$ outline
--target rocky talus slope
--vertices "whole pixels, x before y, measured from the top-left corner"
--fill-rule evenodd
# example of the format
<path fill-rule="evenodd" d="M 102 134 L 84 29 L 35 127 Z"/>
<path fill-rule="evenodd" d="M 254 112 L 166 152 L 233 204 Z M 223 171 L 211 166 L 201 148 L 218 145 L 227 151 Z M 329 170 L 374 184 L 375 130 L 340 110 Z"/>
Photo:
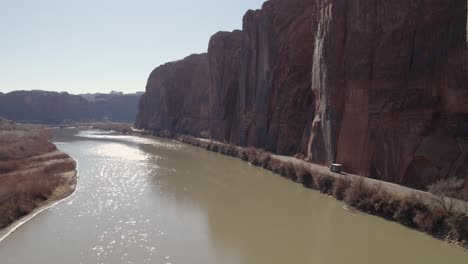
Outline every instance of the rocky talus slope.
<path fill-rule="evenodd" d="M 421 188 L 441 178 L 453 177 L 468 178 L 468 85 L 467 20 L 467 0 L 380 1 L 372 0 L 268 0 L 260 10 L 249 10 L 244 16 L 242 30 L 216 33 L 210 40 L 207 54 L 192 55 L 180 61 L 168 63 L 157 68 L 150 75 L 145 93 L 141 99 L 136 127 L 167 135 L 186 134 L 247 146 L 262 148 L 275 153 L 288 155 L 303 154 L 309 161 L 320 164 L 342 163 L 349 172 L 373 178 Z"/>

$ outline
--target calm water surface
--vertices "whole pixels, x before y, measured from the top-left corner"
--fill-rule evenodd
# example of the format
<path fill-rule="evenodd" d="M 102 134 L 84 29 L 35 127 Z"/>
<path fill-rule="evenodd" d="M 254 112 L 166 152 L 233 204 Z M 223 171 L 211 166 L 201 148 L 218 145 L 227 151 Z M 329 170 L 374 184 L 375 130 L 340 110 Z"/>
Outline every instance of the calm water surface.
<path fill-rule="evenodd" d="M 468 252 L 385 220 L 344 210 L 341 203 L 238 160 L 172 141 L 115 135 L 106 132 L 65 129 L 56 131 L 55 141 L 60 148 L 78 161 L 79 186 L 74 195 L 28 222 L 0 244 L 0 263 L 4 264 L 127 263 L 254 264 L 312 263 L 317 264 L 371 264 L 402 263 L 447 264 L 468 263 Z"/>

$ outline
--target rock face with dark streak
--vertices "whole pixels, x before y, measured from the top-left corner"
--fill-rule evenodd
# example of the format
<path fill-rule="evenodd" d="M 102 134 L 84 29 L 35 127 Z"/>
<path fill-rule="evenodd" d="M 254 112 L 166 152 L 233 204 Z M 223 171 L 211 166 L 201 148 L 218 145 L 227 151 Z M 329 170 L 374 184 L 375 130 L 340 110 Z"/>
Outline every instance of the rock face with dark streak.
<path fill-rule="evenodd" d="M 243 34 L 238 30 L 233 32 L 219 32 L 211 37 L 209 43 L 208 52 L 210 79 L 209 104 L 210 102 L 210 128 L 211 136 L 218 139 L 226 141 L 230 141 L 234 134 L 232 133 L 237 115 L 236 106 L 237 108 L 239 81 L 241 45 Z"/>
<path fill-rule="evenodd" d="M 244 34 L 242 43 L 240 65 L 238 108 L 239 118 L 236 124 L 237 129 L 232 141 L 239 144 L 265 148 L 269 150 L 283 154 L 294 154 L 303 150 L 309 136 L 304 133 L 313 114 L 313 94 L 310 88 L 311 65 L 313 52 L 313 44 L 314 34 L 312 27 L 315 10 L 314 0 L 299 0 L 285 1 L 267 1 L 261 10 L 255 11 L 248 11 L 243 20 L 243 30 Z"/>
<path fill-rule="evenodd" d="M 191 56 L 181 61 L 160 66 L 152 74 L 148 82 L 147 91 L 140 104 L 137 126 L 157 132 L 167 130 L 173 134 L 182 133 L 222 140 L 241 145 L 258 147 L 282 154 L 304 153 L 313 162 L 321 164 L 342 163 L 349 172 L 421 188 L 438 179 L 451 176 L 463 178 L 468 174 L 468 93 L 467 0 L 378 1 L 374 0 L 270 0 L 265 3 L 261 10 L 248 11 L 244 17 L 242 31 L 216 33 L 210 41 L 207 55 Z"/>
<path fill-rule="evenodd" d="M 310 151 L 312 160 L 321 163 L 339 162 L 344 164 L 348 171 L 375 178 L 421 187 L 437 179 L 451 175 L 462 177 L 466 174 L 466 162 L 462 161 L 467 150 L 462 141 L 468 134 L 468 103 L 466 45 L 466 0 L 446 1 L 429 0 L 421 1 L 377 1 L 373 0 L 341 1 L 319 1 L 320 13 L 317 17 L 317 33 L 315 41 L 312 87 L 316 96 L 316 116 L 314 120 Z"/>

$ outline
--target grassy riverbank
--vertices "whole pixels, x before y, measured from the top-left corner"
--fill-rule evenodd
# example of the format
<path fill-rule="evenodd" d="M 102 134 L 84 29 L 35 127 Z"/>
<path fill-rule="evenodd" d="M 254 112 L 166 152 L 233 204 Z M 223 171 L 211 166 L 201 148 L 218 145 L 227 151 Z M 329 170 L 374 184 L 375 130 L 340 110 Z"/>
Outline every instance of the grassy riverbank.
<path fill-rule="evenodd" d="M 48 203 L 59 200 L 69 195 L 74 191 L 76 183 L 76 162 L 66 154 L 57 150 L 56 146 L 50 142 L 51 135 L 44 126 L 32 125 L 23 125 L 15 124 L 1 118 L 0 126 L 0 229 L 4 228 L 28 214 L 36 208 Z"/>

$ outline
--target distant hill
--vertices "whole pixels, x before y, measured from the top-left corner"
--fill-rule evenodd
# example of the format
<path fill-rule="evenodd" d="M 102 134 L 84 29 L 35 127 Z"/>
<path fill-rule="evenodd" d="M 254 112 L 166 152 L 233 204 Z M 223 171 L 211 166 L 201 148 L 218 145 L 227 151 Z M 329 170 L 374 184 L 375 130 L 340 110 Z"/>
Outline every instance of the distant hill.
<path fill-rule="evenodd" d="M 0 116 L 19 122 L 50 124 L 60 124 L 78 122 L 107 121 L 120 122 L 128 122 L 133 123 L 137 113 L 138 104 L 141 93 L 130 94 L 126 94 L 115 92 L 108 94 L 96 94 L 74 95 L 64 92 L 61 93 L 36 90 L 31 91 L 16 91 L 5 94 L 0 94 Z"/>
<path fill-rule="evenodd" d="M 90 94 L 91 93 L 83 94 L 78 94 L 89 101 L 99 101 L 112 100 L 121 97 L 127 97 L 127 98 L 131 96 L 140 96 L 145 92 L 139 92 L 131 94 L 125 94 L 122 92 L 111 91 L 109 94 L 102 93 L 98 93 Z"/>

